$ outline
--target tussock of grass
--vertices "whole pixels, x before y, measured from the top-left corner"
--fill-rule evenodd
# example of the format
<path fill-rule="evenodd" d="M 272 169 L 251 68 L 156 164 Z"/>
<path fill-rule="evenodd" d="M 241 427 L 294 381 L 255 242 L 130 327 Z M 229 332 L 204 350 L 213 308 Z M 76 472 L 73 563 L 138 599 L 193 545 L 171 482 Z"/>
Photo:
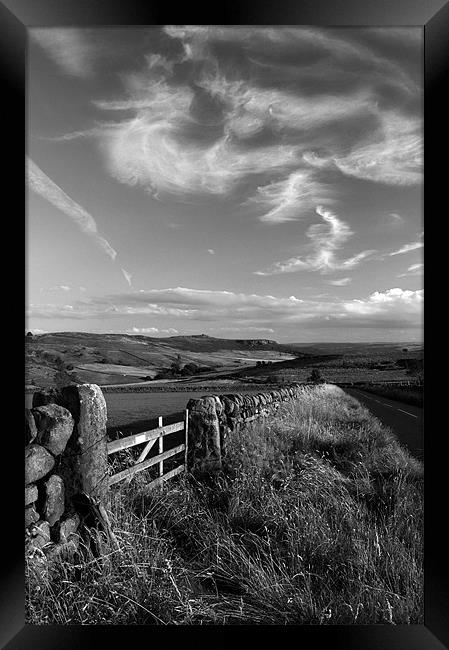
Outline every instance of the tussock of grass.
<path fill-rule="evenodd" d="M 285 404 L 268 426 L 256 425 L 232 436 L 223 472 L 213 477 L 184 477 L 146 495 L 142 477 L 114 491 L 110 514 L 120 549 L 114 552 L 104 540 L 104 554 L 98 561 L 89 555 L 75 565 L 60 561 L 53 576 L 38 585 L 28 581 L 27 617 L 29 623 L 216 624 L 324 624 L 423 623 L 422 544 L 422 468 L 358 402 L 335 386 L 324 385 L 307 389 L 295 404 Z"/>

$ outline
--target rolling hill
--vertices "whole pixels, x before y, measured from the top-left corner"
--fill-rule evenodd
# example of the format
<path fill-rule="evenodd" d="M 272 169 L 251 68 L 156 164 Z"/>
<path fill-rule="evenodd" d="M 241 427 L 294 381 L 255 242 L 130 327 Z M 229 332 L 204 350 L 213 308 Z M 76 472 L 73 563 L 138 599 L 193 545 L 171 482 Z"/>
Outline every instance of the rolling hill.
<path fill-rule="evenodd" d="M 178 364 L 181 368 L 192 363 L 197 367 L 197 372 L 234 371 L 244 367 L 253 366 L 259 361 L 281 361 L 292 359 L 298 352 L 293 351 L 290 347 L 267 339 L 224 339 L 201 335 L 160 338 L 137 335 L 115 334 L 98 334 L 75 332 L 60 332 L 26 336 L 25 357 L 26 385 L 30 387 L 48 387 L 58 382 L 65 383 L 72 381 L 97 383 L 101 385 L 133 382 L 151 379 L 174 364 Z"/>

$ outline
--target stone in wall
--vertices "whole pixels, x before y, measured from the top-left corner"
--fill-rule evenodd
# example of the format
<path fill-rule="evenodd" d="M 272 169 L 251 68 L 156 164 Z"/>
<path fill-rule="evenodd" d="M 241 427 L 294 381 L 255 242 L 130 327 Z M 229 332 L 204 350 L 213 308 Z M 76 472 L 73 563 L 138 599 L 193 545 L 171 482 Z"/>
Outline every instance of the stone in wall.
<path fill-rule="evenodd" d="M 49 405 L 37 407 L 32 412 L 36 422 L 37 432 L 37 442 L 43 446 L 56 456 L 61 454 L 64 450 L 69 439 L 73 432 L 74 424 L 74 420 L 70 412 L 65 408 L 56 404 L 49 404 Z"/>
<path fill-rule="evenodd" d="M 44 519 L 52 526 L 60 519 L 64 512 L 65 506 L 64 483 L 60 476 L 53 474 L 45 483 L 45 491 L 46 495 L 43 513 Z"/>
<path fill-rule="evenodd" d="M 221 399 L 223 406 L 226 422 L 228 427 L 231 428 L 235 421 L 236 417 L 237 406 L 235 402 L 231 399 L 229 395 L 221 395 Z"/>
<path fill-rule="evenodd" d="M 25 507 L 25 528 L 27 528 L 32 524 L 37 522 L 40 518 L 33 504 Z"/>
<path fill-rule="evenodd" d="M 80 523 L 80 517 L 76 514 L 72 515 L 74 516 L 69 517 L 63 521 L 61 521 L 59 532 L 61 542 L 64 543 L 68 542 L 77 531 L 79 527 Z"/>
<path fill-rule="evenodd" d="M 26 408 L 25 411 L 25 445 L 31 444 L 35 439 L 37 435 L 37 430 L 34 418 L 31 410 Z"/>
<path fill-rule="evenodd" d="M 36 548 L 42 549 L 45 545 L 50 543 L 51 539 L 50 532 L 50 524 L 46 521 L 41 520 L 31 526 L 30 525 L 29 534 L 28 546 L 30 550 Z"/>
<path fill-rule="evenodd" d="M 226 456 L 229 436 L 231 432 L 237 428 L 238 414 L 238 405 L 227 395 L 221 395 L 221 401 L 223 408 L 223 421 L 220 427 L 220 438 L 221 452 L 223 457 Z"/>
<path fill-rule="evenodd" d="M 37 501 L 38 499 L 38 490 L 36 485 L 34 484 L 30 484 L 32 485 L 27 485 L 25 488 L 25 506 L 29 505 Z"/>
<path fill-rule="evenodd" d="M 51 454 L 43 447 L 37 444 L 32 444 L 25 448 L 25 485 L 33 483 L 46 476 L 53 468 L 55 464 L 55 460 Z"/>

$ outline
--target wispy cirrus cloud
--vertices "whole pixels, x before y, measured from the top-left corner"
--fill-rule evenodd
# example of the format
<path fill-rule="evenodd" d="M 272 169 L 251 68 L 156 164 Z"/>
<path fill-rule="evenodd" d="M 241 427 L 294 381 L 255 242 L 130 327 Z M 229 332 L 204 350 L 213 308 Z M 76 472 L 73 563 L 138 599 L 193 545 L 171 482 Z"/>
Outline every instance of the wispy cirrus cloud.
<path fill-rule="evenodd" d="M 421 120 L 417 117 L 409 117 L 397 110 L 392 110 L 379 112 L 379 123 L 377 128 L 364 139 L 350 147 L 348 153 L 340 153 L 338 146 L 334 152 L 330 151 L 328 155 L 318 155 L 308 156 L 307 160 L 312 165 L 321 169 L 328 168 L 336 168 L 346 176 L 351 176 L 364 180 L 392 185 L 418 185 L 422 179 L 423 157 L 422 126 Z"/>
<path fill-rule="evenodd" d="M 32 160 L 27 157 L 27 175 L 28 187 L 52 204 L 71 219 L 83 233 L 87 235 L 93 242 L 104 253 L 113 260 L 115 260 L 117 253 L 107 240 L 98 234 L 97 224 L 93 216 L 70 197 L 35 164 Z"/>
<path fill-rule="evenodd" d="M 377 251 L 371 250 L 363 251 L 349 258 L 342 260 L 337 260 L 336 253 L 354 233 L 347 224 L 333 213 L 322 206 L 316 207 L 316 213 L 322 217 L 324 224 L 314 224 L 309 227 L 306 234 L 311 241 L 311 252 L 304 257 L 293 257 L 281 262 L 277 262 L 268 269 L 254 272 L 261 276 L 295 272 L 301 270 L 318 271 L 322 273 L 328 273 L 334 271 L 351 269 Z"/>
<path fill-rule="evenodd" d="M 92 63 L 93 56 L 97 49 L 96 41 L 86 38 L 85 30 L 77 28 L 61 28 L 31 28 L 30 33 L 31 39 L 40 45 L 55 63 L 67 74 L 72 76 L 85 78 L 90 76 L 93 72 Z"/>
<path fill-rule="evenodd" d="M 394 212 L 392 212 L 388 214 L 388 218 L 389 218 L 391 222 L 397 225 L 402 223 L 404 222 L 404 218 L 399 214 Z"/>
<path fill-rule="evenodd" d="M 278 55 L 300 50 L 307 62 L 322 59 L 326 56 L 342 66 L 355 61 L 358 66 L 363 66 L 365 73 L 381 73 L 385 76 L 393 77 L 405 90 L 414 90 L 416 86 L 413 80 L 404 72 L 402 68 L 384 56 L 380 55 L 374 48 L 361 43 L 340 31 L 306 27 L 260 27 L 256 29 L 244 26 L 166 26 L 165 31 L 168 35 L 181 41 L 184 47 L 185 59 L 202 60 L 207 56 L 211 57 L 211 46 L 217 43 L 240 45 L 244 51 L 265 61 L 270 59 L 270 54 L 275 53 L 275 59 L 271 64 L 281 68 L 282 61 Z M 397 32 L 396 39 L 400 38 L 413 39 L 415 47 L 422 32 L 418 29 L 408 30 L 406 34 Z M 385 37 L 385 29 L 380 36 Z"/>
<path fill-rule="evenodd" d="M 308 170 L 294 171 L 286 178 L 258 188 L 256 195 L 248 200 L 248 204 L 259 205 L 268 210 L 258 217 L 261 221 L 273 224 L 281 223 L 300 219 L 318 203 L 328 203 L 334 193 L 330 187 L 316 181 L 314 173 Z"/>
<path fill-rule="evenodd" d="M 337 286 L 346 286 L 352 282 L 352 279 L 348 277 L 347 277 L 336 280 L 331 280 L 328 282 L 330 285 Z"/>
<path fill-rule="evenodd" d="M 127 271 L 123 268 L 121 268 L 121 271 L 125 279 L 130 287 L 132 287 L 132 274 Z"/>
<path fill-rule="evenodd" d="M 394 251 L 389 253 L 390 256 L 395 256 L 400 254 L 404 254 L 418 249 L 423 247 L 424 245 L 422 241 L 416 241 L 405 245 Z"/>
<path fill-rule="evenodd" d="M 97 107 L 109 111 L 132 111 L 132 117 L 122 117 L 113 127 L 109 123 L 104 127 L 103 140 L 103 149 L 107 166 L 111 174 L 119 181 L 131 185 L 141 185 L 153 195 L 159 196 L 163 193 L 180 196 L 200 194 L 226 195 L 242 180 L 257 174 L 279 172 L 297 163 L 297 149 L 291 145 L 275 145 L 246 149 L 238 148 L 223 131 L 223 125 L 207 123 L 201 103 L 190 88 L 184 85 L 174 88 L 163 82 L 148 85 L 148 78 L 134 79 L 133 98 L 125 101 L 96 102 Z"/>
<path fill-rule="evenodd" d="M 187 200 L 198 195 L 230 195 L 244 187 L 243 204 L 258 210 L 260 219 L 268 223 L 282 223 L 299 218 L 317 204 L 326 204 L 335 189 L 338 174 L 389 185 L 416 185 L 422 181 L 422 138 L 420 117 L 409 107 L 419 100 L 420 89 L 398 64 L 359 42 L 346 31 L 343 38 L 333 30 L 298 28 L 167 26 L 164 30 L 168 38 L 181 41 L 185 54 L 148 54 L 138 71 L 122 73 L 124 91 L 121 95 L 93 101 L 96 108 L 115 117 L 82 132 L 66 134 L 61 138 L 92 137 L 98 139 L 107 169 L 121 183 L 142 186 L 156 198 L 175 197 Z M 296 77 L 283 87 L 276 83 L 276 74 L 269 81 L 253 57 L 265 55 L 279 71 L 294 64 Z M 245 65 L 239 66 L 216 53 L 216 43 L 240 48 Z M 384 101 L 381 89 L 386 80 L 406 97 L 392 106 Z M 342 74 L 347 83 L 335 86 L 334 92 L 316 87 L 316 79 Z M 315 88 L 302 83 L 302 73 L 315 79 Z M 182 78 L 173 71 L 181 63 L 186 71 Z"/>
<path fill-rule="evenodd" d="M 417 263 L 409 266 L 406 272 L 402 273 L 397 276 L 398 277 L 422 276 L 424 265 L 423 263 Z"/>

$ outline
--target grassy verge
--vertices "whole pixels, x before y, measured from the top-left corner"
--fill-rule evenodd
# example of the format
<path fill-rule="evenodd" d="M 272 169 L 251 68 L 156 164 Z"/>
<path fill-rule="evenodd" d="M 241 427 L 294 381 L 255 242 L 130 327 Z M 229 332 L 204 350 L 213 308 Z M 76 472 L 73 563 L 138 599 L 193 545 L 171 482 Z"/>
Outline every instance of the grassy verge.
<path fill-rule="evenodd" d="M 422 529 L 422 467 L 400 447 L 392 435 L 354 399 L 335 386 L 325 385 L 306 389 L 296 404 L 285 404 L 268 426 L 258 425 L 233 436 L 223 472 L 213 478 L 184 476 L 161 489 L 145 495 L 142 474 L 130 485 L 114 490 L 111 517 L 120 548 L 114 551 L 105 541 L 100 559 L 88 555 L 74 563 L 58 562 L 52 576 L 39 584 L 27 581 L 27 623 L 134 624 L 324 624 L 423 623 Z"/>
<path fill-rule="evenodd" d="M 369 385 L 363 386 L 363 385 L 358 388 L 365 391 L 394 400 L 400 401 L 406 404 L 422 407 L 423 405 L 423 387 L 389 386 L 375 386 Z"/>

